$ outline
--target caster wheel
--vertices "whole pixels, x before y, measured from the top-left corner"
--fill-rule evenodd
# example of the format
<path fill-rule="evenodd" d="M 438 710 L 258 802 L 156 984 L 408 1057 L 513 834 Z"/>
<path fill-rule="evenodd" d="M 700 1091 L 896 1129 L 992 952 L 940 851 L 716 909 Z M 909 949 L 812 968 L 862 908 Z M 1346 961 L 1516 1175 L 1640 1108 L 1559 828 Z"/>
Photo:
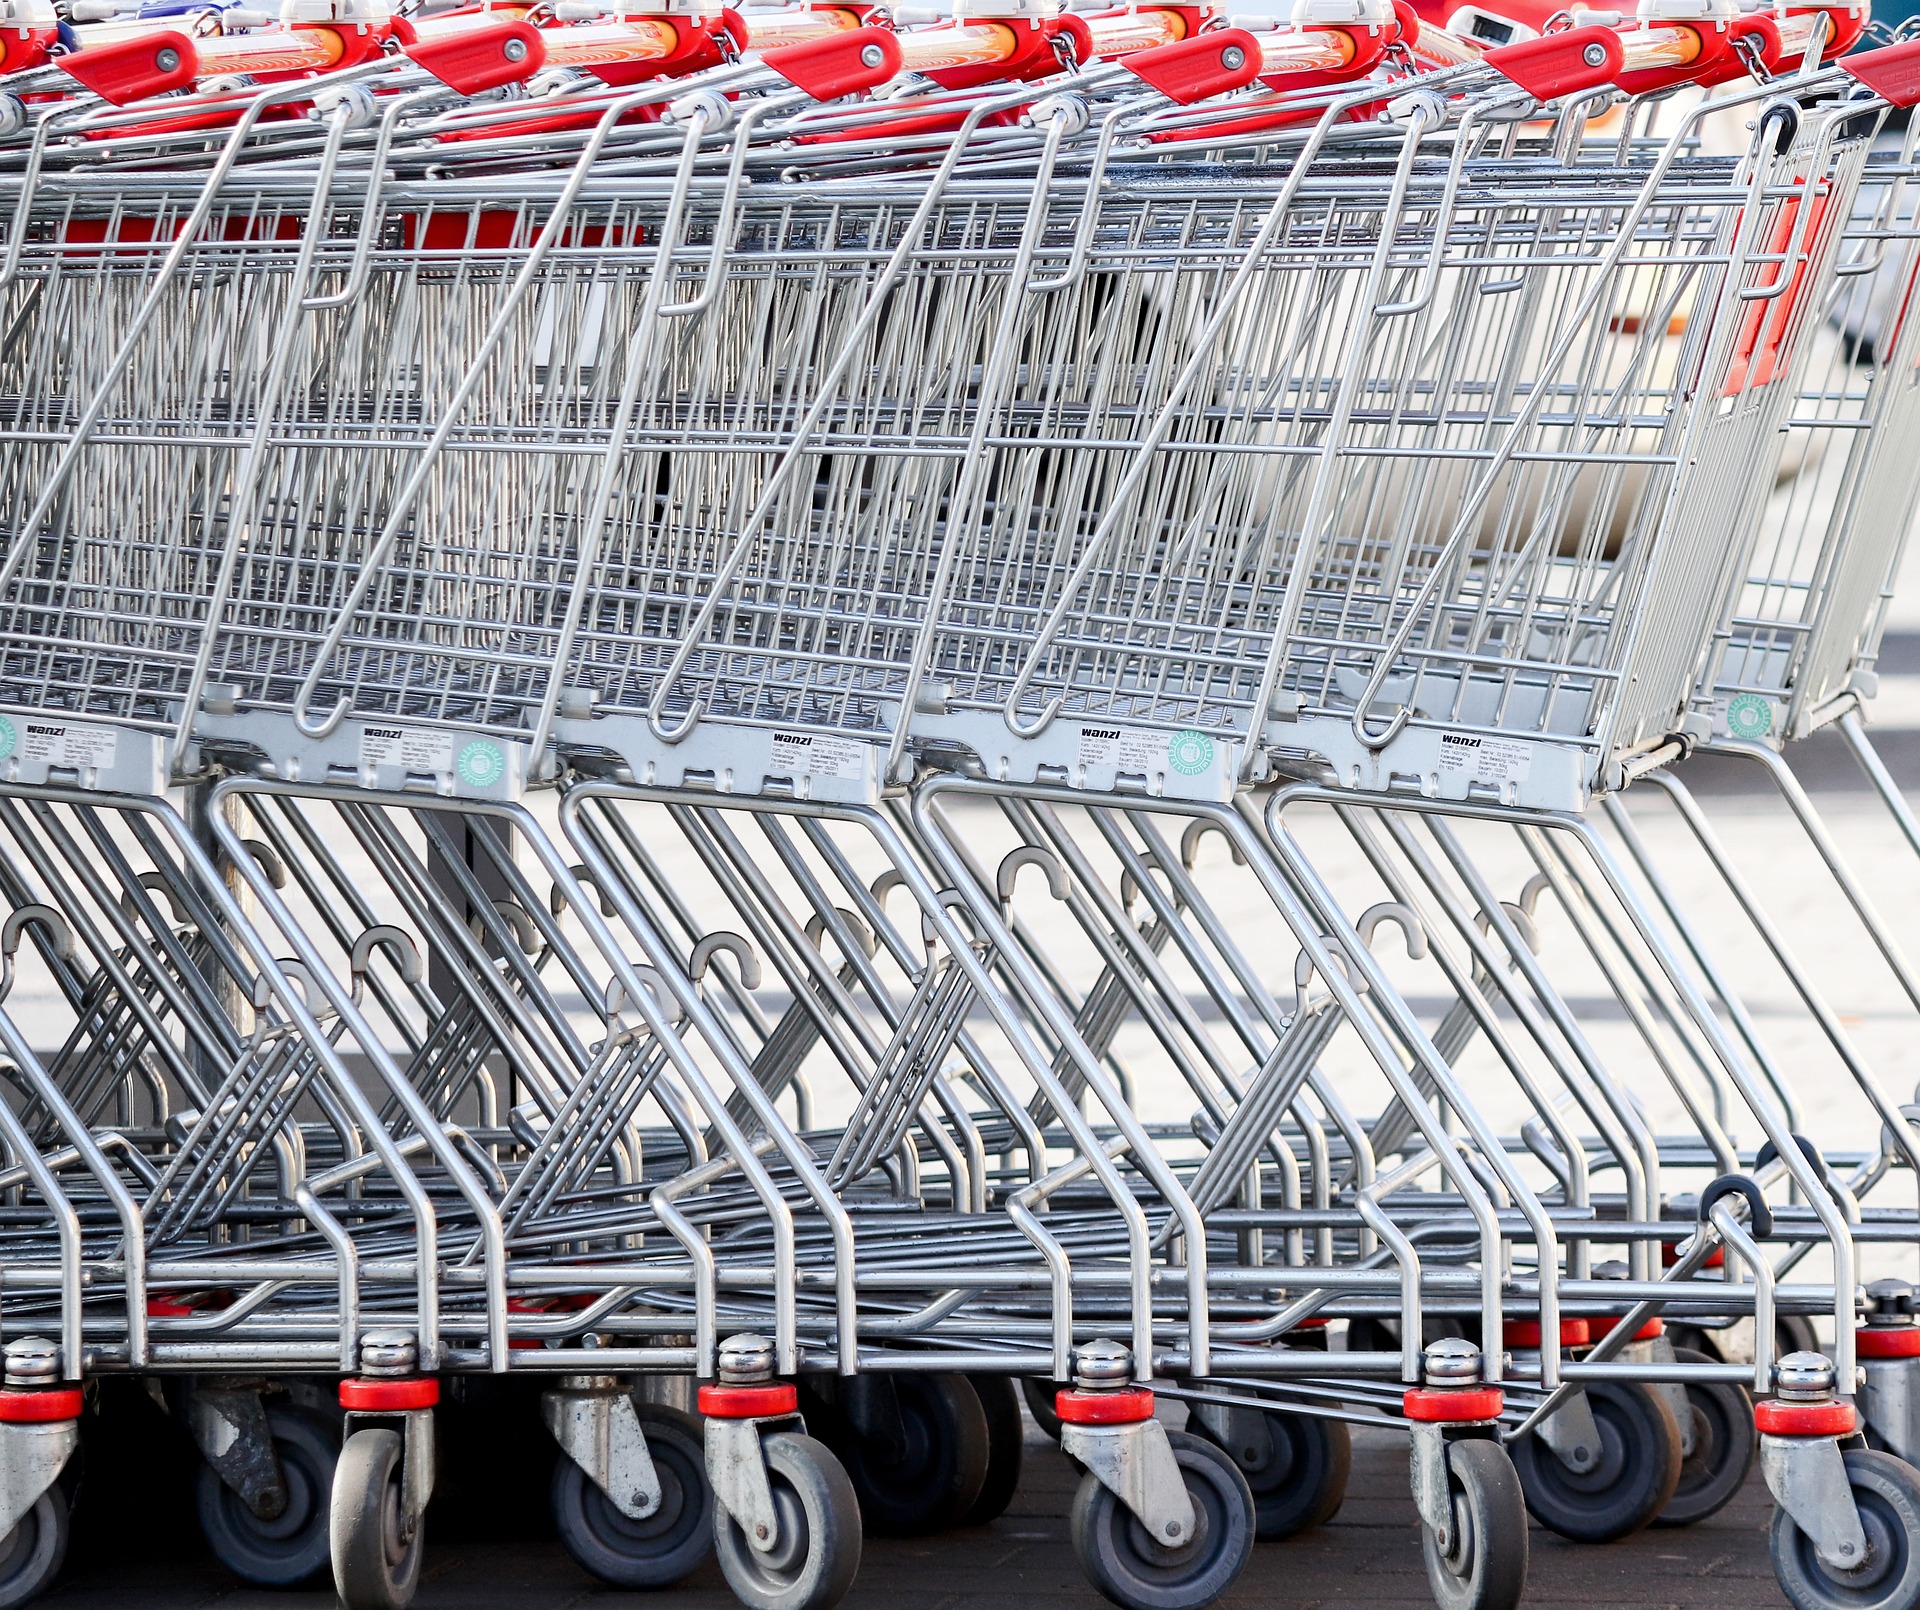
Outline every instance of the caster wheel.
<path fill-rule="evenodd" d="M 1059 1389 L 1057 1383 L 1039 1378 L 1022 1378 L 1019 1385 L 1029 1413 L 1043 1433 L 1056 1443 L 1061 1439 L 1061 1424 L 1055 1409 L 1055 1398 Z"/>
<path fill-rule="evenodd" d="M 552 1513 L 561 1541 L 575 1561 L 599 1579 L 615 1586 L 644 1589 L 670 1586 L 690 1574 L 706 1559 L 714 1544 L 713 1497 L 705 1473 L 703 1435 L 695 1418 L 664 1405 L 640 1405 L 639 1419 L 662 1489 L 661 1505 L 651 1516 L 637 1521 L 621 1513 L 576 1462 L 562 1453 L 556 1461 L 550 1491 Z"/>
<path fill-rule="evenodd" d="M 1602 1442 L 1596 1462 L 1586 1472 L 1571 1471 L 1539 1438 L 1529 1435 L 1512 1444 L 1511 1453 L 1529 1512 L 1546 1527 L 1575 1542 L 1613 1542 L 1643 1528 L 1669 1504 L 1680 1478 L 1681 1462 L 1678 1428 L 1664 1400 L 1634 1382 L 1593 1380 L 1584 1387 Z"/>
<path fill-rule="evenodd" d="M 775 1548 L 764 1553 L 752 1547 L 739 1525 L 722 1508 L 714 1508 L 714 1539 L 719 1562 L 730 1588 L 749 1610 L 830 1610 L 850 1589 L 859 1567 L 862 1535 L 858 1503 L 846 1473 L 827 1446 L 798 1433 L 782 1432 L 763 1437 L 762 1445 L 778 1521 Z"/>
<path fill-rule="evenodd" d="M 1686 1388 L 1693 1425 L 1694 1450 L 1683 1458 L 1679 1482 L 1670 1501 L 1651 1523 L 1659 1527 L 1688 1526 L 1721 1510 L 1743 1486 L 1758 1451 L 1751 1399 L 1745 1390 L 1733 1382 L 1690 1383 Z M 1708 1356 L 1690 1349 L 1674 1348 L 1675 1358 L 1682 1363 L 1710 1363 Z"/>
<path fill-rule="evenodd" d="M 358 1430 L 346 1440 L 335 1471 L 330 1512 L 330 1550 L 336 1591 L 345 1610 L 406 1610 L 417 1585 L 421 1559 L 423 1526 L 416 1526 L 410 1538 L 402 1536 L 404 1506 L 401 1491 L 403 1443 L 400 1433 L 384 1426 Z"/>
<path fill-rule="evenodd" d="M 1430 1588 L 1439 1610 L 1515 1610 L 1524 1592 L 1528 1560 L 1526 1509 L 1518 1477 L 1504 1447 L 1490 1439 L 1453 1442 L 1446 1448 L 1454 1530 L 1444 1550 L 1431 1530 L 1422 1526 L 1422 1546 Z"/>
<path fill-rule="evenodd" d="M 266 1415 L 288 1498 L 284 1510 L 274 1518 L 262 1519 L 203 1461 L 195 1477 L 195 1506 L 204 1538 L 220 1563 L 246 1582 L 267 1587 L 295 1587 L 323 1574 L 329 1565 L 329 1517 L 335 1468 L 341 1450 L 337 1428 L 319 1412 L 288 1405 L 274 1405 Z"/>
<path fill-rule="evenodd" d="M 1024 1425 L 1020 1412 L 1019 1393 L 1011 1379 L 1004 1376 L 970 1375 L 966 1378 L 978 1398 L 987 1424 L 988 1438 L 987 1466 L 979 1494 L 959 1523 L 963 1526 L 984 1525 L 1005 1513 L 1018 1487 L 1023 1465 Z"/>
<path fill-rule="evenodd" d="M 1776 1511 L 1769 1536 L 1771 1558 L 1782 1592 L 1798 1610 L 1904 1610 L 1920 1601 L 1920 1473 L 1888 1453 L 1850 1449 L 1843 1457 L 1867 1541 L 1867 1559 L 1856 1571 L 1834 1572 L 1819 1560 L 1812 1543 L 1783 1511 Z"/>
<path fill-rule="evenodd" d="M 1251 1556 L 1254 1539 L 1254 1503 L 1244 1478 L 1230 1456 L 1211 1443 L 1179 1431 L 1168 1436 L 1196 1513 L 1194 1536 L 1180 1547 L 1166 1547 L 1150 1536 L 1132 1512 L 1091 1474 L 1083 1476 L 1071 1510 L 1071 1537 L 1076 1554 L 1092 1586 L 1124 1610 L 1193 1610 L 1211 1603 L 1233 1585 Z"/>
<path fill-rule="evenodd" d="M 1665 1327 L 1667 1337 L 1677 1351 L 1683 1348 L 1703 1356 L 1711 1362 L 1726 1362 L 1725 1356 L 1719 1344 L 1720 1331 L 1668 1320 Z"/>
<path fill-rule="evenodd" d="M 1259 1416 L 1265 1432 L 1261 1444 L 1251 1448 L 1227 1448 L 1195 1415 L 1188 1420 L 1188 1431 L 1221 1447 L 1233 1458 L 1252 1492 L 1255 1508 L 1255 1536 L 1262 1541 L 1281 1540 L 1330 1520 L 1343 1503 L 1351 1467 L 1351 1439 L 1346 1423 L 1285 1411 L 1268 1411 Z"/>
<path fill-rule="evenodd" d="M 990 1456 L 988 1421 L 976 1392 L 962 1375 L 901 1373 L 888 1384 L 897 1393 L 900 1434 L 891 1444 L 861 1436 L 837 1408 L 822 1418 L 822 1437 L 838 1458 L 856 1494 L 865 1528 L 885 1537 L 926 1535 L 958 1526 L 982 1493 Z"/>
<path fill-rule="evenodd" d="M 0 1542 L 0 1610 L 12 1610 L 46 1591 L 61 1570 L 69 1541 L 69 1510 L 66 1496 L 57 1483 L 37 1500 L 32 1508 Z"/>

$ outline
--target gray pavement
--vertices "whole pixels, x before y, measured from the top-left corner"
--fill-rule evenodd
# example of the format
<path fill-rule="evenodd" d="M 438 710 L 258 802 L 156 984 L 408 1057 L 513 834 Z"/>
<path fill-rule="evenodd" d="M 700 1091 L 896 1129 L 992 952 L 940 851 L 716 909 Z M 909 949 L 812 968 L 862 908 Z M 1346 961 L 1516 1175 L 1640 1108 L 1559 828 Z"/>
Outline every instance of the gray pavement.
<path fill-rule="evenodd" d="M 849 1610 L 1093 1610 L 1105 1603 L 1084 1583 L 1068 1539 L 1067 1515 L 1076 1477 L 1055 1447 L 1030 1429 L 1025 1477 L 1011 1510 L 992 1525 L 929 1540 L 869 1540 Z M 1529 1605 L 1548 1610 L 1738 1610 L 1785 1605 L 1771 1572 L 1765 1538 L 1771 1507 L 1757 1476 L 1720 1516 L 1691 1529 L 1647 1532 L 1612 1546 L 1583 1548 L 1532 1528 Z M 1349 1497 L 1333 1523 L 1300 1539 L 1257 1547 L 1252 1564 L 1223 1604 L 1261 1610 L 1301 1610 L 1334 1605 L 1386 1610 L 1431 1610 L 1406 1478 L 1405 1442 L 1388 1432 L 1358 1433 Z M 595 1582 L 570 1561 L 557 1542 L 539 1539 L 431 1541 L 417 1610 L 551 1610 L 585 1604 L 669 1610 L 731 1610 L 736 1604 L 711 1562 L 682 1588 L 655 1594 L 620 1593 Z M 323 1610 L 330 1594 L 269 1594 L 243 1589 L 208 1559 L 178 1542 L 131 1549 L 102 1540 L 97 1525 L 93 1538 L 78 1538 L 62 1586 L 42 1602 L 50 1610 L 175 1610 L 217 1603 L 232 1610 Z"/>

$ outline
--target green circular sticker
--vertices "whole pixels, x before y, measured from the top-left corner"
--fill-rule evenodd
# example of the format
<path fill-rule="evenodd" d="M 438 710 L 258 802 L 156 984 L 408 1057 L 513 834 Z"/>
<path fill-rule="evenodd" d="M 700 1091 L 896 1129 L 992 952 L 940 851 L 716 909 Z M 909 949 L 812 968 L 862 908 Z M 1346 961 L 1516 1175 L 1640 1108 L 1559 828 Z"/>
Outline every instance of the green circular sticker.
<path fill-rule="evenodd" d="M 506 770 L 506 757 L 502 747 L 489 741 L 481 740 L 466 745 L 456 757 L 455 770 L 460 780 L 468 786 L 479 788 L 491 787 L 499 782 Z"/>
<path fill-rule="evenodd" d="M 4 717 L 0 717 L 0 760 L 4 760 L 13 753 L 17 740 L 17 733 L 13 724 Z"/>
<path fill-rule="evenodd" d="M 1214 744 L 1210 737 L 1198 731 L 1187 729 L 1174 735 L 1169 742 L 1169 764 L 1174 771 L 1185 776 L 1195 776 L 1208 770 L 1214 762 Z"/>
<path fill-rule="evenodd" d="M 1773 701 L 1761 695 L 1746 693 L 1731 697 L 1726 714 L 1726 723 L 1729 734 L 1738 739 L 1749 740 L 1764 737 L 1771 731 L 1774 719 Z"/>

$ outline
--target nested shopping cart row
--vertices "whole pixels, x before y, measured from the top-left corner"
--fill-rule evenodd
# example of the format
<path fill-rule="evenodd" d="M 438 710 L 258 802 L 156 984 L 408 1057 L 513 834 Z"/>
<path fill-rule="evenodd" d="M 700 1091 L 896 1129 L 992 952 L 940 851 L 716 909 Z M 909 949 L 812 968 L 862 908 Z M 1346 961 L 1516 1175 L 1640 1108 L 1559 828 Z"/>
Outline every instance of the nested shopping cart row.
<path fill-rule="evenodd" d="M 1579 808 L 1694 746 L 1782 456 L 1842 286 L 1912 262 L 1899 155 L 1869 164 L 1893 56 L 1720 94 L 1753 128 L 1737 154 L 1700 155 L 1701 111 L 1659 136 L 1591 129 L 1623 83 L 1727 53 L 1731 25 L 1549 33 L 1520 55 L 1275 93 L 1256 79 L 1398 27 L 1382 17 L 1259 34 L 1231 28 L 1040 87 L 990 82 L 854 103 L 925 49 L 865 27 L 775 72 L 750 60 L 687 79 L 459 104 L 445 56 L 185 100 L 49 107 L 21 140 L 9 258 L 6 625 L 9 1114 L 12 1436 L 46 1478 L 15 1522 L 53 1540 L 84 1377 L 184 1375 L 215 1547 L 258 1581 L 333 1572 L 349 1603 L 404 1602 L 417 1572 L 441 1376 L 533 1372 L 556 1440 L 555 1512 L 575 1554 L 615 1582 L 673 1581 L 716 1543 L 747 1602 L 829 1604 L 852 1580 L 860 1533 L 976 1519 L 1010 1494 L 1016 1379 L 1073 1383 L 1044 1410 L 1083 1466 L 1075 1542 L 1096 1585 L 1121 1604 L 1209 1601 L 1251 1552 L 1338 1507 L 1349 1423 L 1408 1425 L 1430 1575 L 1444 1603 L 1512 1604 L 1525 1578 L 1521 1507 L 1595 1540 L 1724 1503 L 1752 1458 L 1755 1388 L 1787 1590 L 1816 1604 L 1888 1563 L 1913 1475 L 1894 1459 L 1848 1454 L 1861 1248 L 1914 1243 L 1913 1214 L 1857 1207 L 1912 1151 L 1888 1100 L 1888 1150 L 1849 1185 L 1801 1135 L 1789 1086 L 1722 1022 L 1731 1004 L 1692 928 L 1676 939 Z M 1593 1045 L 1535 918 L 1549 894 L 1644 1050 Z M 549 49 L 541 29 L 483 24 L 458 37 L 493 74 Z M 1878 357 L 1857 450 L 1907 457 Z M 1333 818 L 1377 890 L 1300 842 L 1294 818 Z M 1806 522 L 1877 588 L 1868 521 Z M 1750 1325 L 1747 1360 L 1674 1346 L 1661 1321 L 1712 1337 Z M 1490 837 L 1522 845 L 1536 873 L 1502 890 Z M 1391 934 L 1440 986 L 1426 994 L 1374 952 Z M 1830 1315 L 1834 1361 L 1774 1346 Z M 1657 1136 L 1642 1111 L 1671 1092 L 1693 1133 Z M 346 1432 L 327 1507 L 303 1472 Z M 1889 1322 L 1859 1354 L 1897 1364 L 1911 1329 Z M 1191 1412 L 1184 1434 L 1153 1418 L 1157 1383 Z M 344 1426 L 313 1408 L 312 1377 L 338 1382 Z M 36 1541 L 22 1594 L 59 1563 Z"/>

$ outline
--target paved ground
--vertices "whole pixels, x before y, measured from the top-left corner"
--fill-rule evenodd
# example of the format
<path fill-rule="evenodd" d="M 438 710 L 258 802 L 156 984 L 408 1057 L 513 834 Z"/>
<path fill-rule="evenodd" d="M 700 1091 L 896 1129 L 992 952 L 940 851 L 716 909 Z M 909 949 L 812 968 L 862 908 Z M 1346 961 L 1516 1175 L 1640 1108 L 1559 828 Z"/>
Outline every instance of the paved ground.
<path fill-rule="evenodd" d="M 1081 1577 L 1067 1537 L 1066 1517 L 1075 1478 L 1056 1448 L 1030 1431 L 1026 1474 L 1012 1510 L 993 1525 L 932 1540 L 870 1542 L 848 1610 L 1091 1610 L 1103 1604 Z M 1608 1548 L 1577 1547 L 1533 1527 L 1529 1604 L 1544 1610 L 1741 1610 L 1784 1605 L 1769 1568 L 1765 1534 L 1770 1507 L 1757 1476 L 1737 1501 L 1711 1521 L 1684 1531 L 1651 1531 Z M 1406 1478 L 1404 1442 L 1386 1432 L 1359 1434 L 1348 1501 L 1332 1525 L 1288 1543 L 1258 1546 L 1252 1564 L 1224 1605 L 1279 1610 L 1338 1605 L 1380 1610 L 1430 1606 Z M 443 1538 L 432 1544 L 417 1610 L 547 1610 L 590 1603 L 678 1610 L 722 1610 L 736 1604 L 711 1563 L 680 1589 L 658 1595 L 620 1594 L 588 1578 L 550 1539 Z M 43 1602 L 48 1610 L 174 1610 L 217 1603 L 238 1610 L 321 1610 L 331 1595 L 247 1592 L 165 1526 L 133 1546 L 101 1533 L 105 1517 L 96 1515 L 93 1536 L 78 1536 L 63 1586 Z M 181 1494 L 156 1486 L 150 1497 L 157 1510 L 172 1510 Z M 126 1520 L 151 1522 L 162 1518 L 151 1511 Z"/>

